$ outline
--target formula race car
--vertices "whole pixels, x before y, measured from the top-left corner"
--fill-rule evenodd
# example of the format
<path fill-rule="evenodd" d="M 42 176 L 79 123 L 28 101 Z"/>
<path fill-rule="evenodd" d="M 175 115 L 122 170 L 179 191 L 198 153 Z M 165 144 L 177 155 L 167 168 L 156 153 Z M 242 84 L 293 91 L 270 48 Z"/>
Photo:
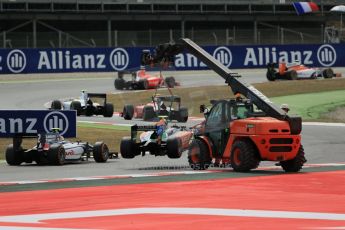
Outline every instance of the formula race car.
<path fill-rule="evenodd" d="M 131 127 L 131 137 L 123 137 L 121 141 L 120 147 L 120 151 L 123 158 L 133 158 L 138 155 L 144 156 L 148 151 L 151 155 L 158 156 L 162 156 L 166 155 L 170 158 L 180 158 L 183 151 L 188 150 L 189 142 L 194 132 L 188 130 L 184 127 L 173 126 L 170 128 L 163 124 L 158 124 L 153 126 L 139 126 L 135 125 Z M 140 134 L 140 142 L 136 142 L 137 138 L 137 131 L 145 131 Z"/>
<path fill-rule="evenodd" d="M 330 68 L 314 68 L 308 67 L 299 63 L 295 62 L 296 63 L 285 64 L 287 63 L 279 63 L 279 67 L 278 70 L 276 69 L 277 65 L 276 63 L 271 63 L 267 65 L 267 71 L 266 76 L 269 81 L 273 81 L 279 79 L 288 80 L 311 79 L 316 79 L 320 77 L 329 78 L 342 76 L 339 74 L 335 74 L 333 70 Z"/>
<path fill-rule="evenodd" d="M 155 94 L 152 98 L 151 102 L 145 105 L 141 105 L 135 106 L 128 104 L 124 106 L 123 111 L 121 115 L 127 120 L 131 120 L 133 118 L 142 118 L 145 122 L 159 117 L 160 116 L 168 116 L 168 120 L 175 120 L 179 122 L 186 122 L 188 119 L 188 109 L 181 106 L 181 97 L 174 95 L 170 95 L 162 96 Z"/>
<path fill-rule="evenodd" d="M 68 161 L 77 161 L 86 160 L 92 156 L 96 162 L 106 162 L 110 156 L 109 150 L 106 144 L 102 142 L 97 142 L 93 145 L 91 145 L 87 142 L 73 142 L 67 141 L 57 132 L 55 131 L 50 133 L 38 134 L 37 137 L 37 143 L 32 149 L 23 149 L 21 145 L 23 137 L 31 137 L 29 136 L 19 135 L 13 138 L 13 143 L 8 146 L 6 150 L 6 160 L 9 165 L 19 165 L 24 162 L 29 163 L 35 162 L 40 165 L 46 164 L 57 165 L 62 165 Z"/>
<path fill-rule="evenodd" d="M 105 117 L 112 117 L 114 112 L 113 104 L 107 102 L 106 94 L 98 93 L 88 93 L 82 89 L 80 98 L 65 100 L 67 101 L 53 100 L 51 104 L 50 110 L 76 110 L 78 116 L 81 115 L 91 116 L 94 115 L 102 115 Z"/>
<path fill-rule="evenodd" d="M 118 78 L 115 79 L 114 83 L 115 89 L 119 90 L 128 89 L 132 89 L 136 90 L 141 89 L 150 89 L 162 87 L 174 88 L 175 86 L 179 85 L 172 76 L 164 78 L 161 72 L 160 73 L 155 75 L 147 73 L 144 67 L 143 68 L 137 71 L 131 72 L 133 71 L 119 71 L 118 74 Z M 129 74 L 131 75 L 131 79 L 127 80 L 125 80 L 125 75 L 127 75 Z"/>

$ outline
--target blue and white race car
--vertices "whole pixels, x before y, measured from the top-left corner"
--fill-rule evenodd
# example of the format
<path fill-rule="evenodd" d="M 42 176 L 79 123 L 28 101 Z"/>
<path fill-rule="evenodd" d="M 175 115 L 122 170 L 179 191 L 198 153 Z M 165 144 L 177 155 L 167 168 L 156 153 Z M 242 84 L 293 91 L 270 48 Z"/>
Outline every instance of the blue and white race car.
<path fill-rule="evenodd" d="M 113 104 L 107 103 L 107 99 L 106 94 L 100 93 L 89 93 L 85 90 L 82 90 L 79 98 L 70 99 L 62 101 L 60 100 L 52 100 L 50 108 L 52 110 L 76 110 L 78 116 L 81 115 L 89 116 L 96 115 L 102 115 L 105 117 L 112 117 L 114 112 Z"/>
<path fill-rule="evenodd" d="M 37 136 L 37 143 L 32 149 L 24 149 L 22 146 L 22 139 L 31 136 L 19 135 L 13 138 L 13 144 L 8 145 L 5 155 L 6 155 L 6 162 L 10 165 L 19 165 L 23 163 L 31 163 L 34 161 L 40 165 L 44 165 L 48 164 L 53 165 L 62 165 L 67 162 L 87 160 L 88 158 L 93 157 L 96 162 L 106 162 L 108 158 L 114 156 L 109 151 L 108 146 L 102 142 L 97 142 L 93 145 L 91 145 L 87 142 L 80 142 L 82 141 L 74 142 L 66 141 L 58 132 L 54 131 L 54 132 L 39 134 Z"/>

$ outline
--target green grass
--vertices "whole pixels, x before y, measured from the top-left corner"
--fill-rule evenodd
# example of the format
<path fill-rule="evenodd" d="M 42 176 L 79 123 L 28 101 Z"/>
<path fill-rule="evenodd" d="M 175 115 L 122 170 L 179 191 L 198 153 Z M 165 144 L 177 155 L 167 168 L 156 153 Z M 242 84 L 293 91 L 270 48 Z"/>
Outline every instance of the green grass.
<path fill-rule="evenodd" d="M 334 91 L 315 93 L 303 94 L 288 96 L 283 96 L 279 97 L 271 98 L 273 102 L 278 104 L 287 103 L 290 105 L 291 113 L 299 114 L 303 119 L 305 121 L 311 120 L 312 121 L 327 121 L 323 115 L 327 113 L 337 107 L 345 106 L 345 90 L 338 90 Z"/>
<path fill-rule="evenodd" d="M 324 114 L 340 106 L 345 106 L 345 79 L 338 79 L 313 80 L 297 81 L 280 81 L 255 84 L 253 85 L 277 104 L 288 103 L 292 109 L 291 113 L 301 114 L 304 121 L 310 120 L 313 121 L 340 121 L 324 115 Z M 121 138 L 129 135 L 129 127 L 123 126 L 116 126 L 101 124 L 78 123 L 77 129 L 78 137 L 70 140 L 79 140 L 88 141 L 91 143 L 102 140 L 110 147 L 111 151 L 118 151 Z M 205 87 L 182 88 L 177 88 L 173 89 L 173 93 L 182 97 L 182 104 L 189 108 L 190 115 L 195 116 L 200 116 L 199 109 L 199 104 L 208 104 L 210 99 L 224 99 L 233 97 L 233 93 L 230 91 L 228 86 L 203 86 Z M 114 104 L 116 111 L 121 111 L 124 104 L 144 104 L 150 101 L 151 96 L 154 94 L 154 89 L 149 91 L 133 92 L 126 92 L 122 94 L 114 94 L 108 95 L 109 101 Z M 4 153 L 7 145 L 11 143 L 12 139 L 0 139 L 0 150 L 1 148 L 0 159 L 4 159 Z M 34 140 L 25 141 L 26 147 L 30 147 L 34 144 Z M 168 94 L 168 90 L 159 90 L 159 95 Z"/>

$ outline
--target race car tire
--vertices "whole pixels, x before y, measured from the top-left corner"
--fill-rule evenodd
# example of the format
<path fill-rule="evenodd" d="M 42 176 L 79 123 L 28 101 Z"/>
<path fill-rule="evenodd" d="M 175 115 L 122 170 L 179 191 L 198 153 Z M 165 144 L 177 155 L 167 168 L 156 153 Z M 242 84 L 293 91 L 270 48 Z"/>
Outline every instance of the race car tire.
<path fill-rule="evenodd" d="M 55 165 L 62 165 L 65 163 L 65 159 L 66 155 L 64 147 L 60 144 L 53 144 L 52 146 L 51 144 L 49 151 L 48 149 L 47 157 L 50 164 Z"/>
<path fill-rule="evenodd" d="M 287 71 L 285 74 L 287 79 L 290 80 L 297 80 L 298 76 L 297 72 L 294 70 L 290 70 L 292 71 Z"/>
<path fill-rule="evenodd" d="M 153 107 L 151 106 L 144 106 L 143 111 L 143 120 L 145 121 L 149 121 L 153 119 L 154 117 L 155 119 L 155 112 Z"/>
<path fill-rule="evenodd" d="M 114 112 L 114 108 L 113 104 L 109 103 L 106 103 L 104 106 L 104 111 L 103 116 L 106 117 L 112 117 Z"/>
<path fill-rule="evenodd" d="M 177 121 L 180 122 L 187 122 L 188 118 L 188 108 L 184 107 L 181 107 L 179 111 Z"/>
<path fill-rule="evenodd" d="M 167 145 L 166 143 L 167 149 L 167 154 L 169 158 L 173 159 L 180 158 L 182 154 L 181 147 L 180 149 L 181 144 L 181 140 L 177 138 L 170 138 L 168 139 L 167 140 Z"/>
<path fill-rule="evenodd" d="M 334 73 L 332 69 L 330 68 L 326 68 L 328 69 L 324 69 L 322 72 L 323 77 L 326 78 L 332 78 L 334 75 Z"/>
<path fill-rule="evenodd" d="M 285 172 L 297 172 L 301 170 L 305 162 L 306 162 L 304 150 L 303 146 L 301 145 L 297 154 L 293 159 L 285 161 L 281 161 L 280 164 L 282 168 L 283 168 Z"/>
<path fill-rule="evenodd" d="M 275 73 L 276 75 L 275 71 L 273 71 L 267 70 L 266 76 L 269 81 L 275 81 L 276 80 Z"/>
<path fill-rule="evenodd" d="M 141 87 L 141 89 L 145 89 L 143 90 L 149 89 L 149 83 L 147 79 L 143 79 L 145 80 L 141 80 L 140 79 L 139 84 Z"/>
<path fill-rule="evenodd" d="M 93 147 L 93 157 L 96 162 L 101 163 L 106 162 L 108 160 L 109 156 L 109 149 L 107 145 L 105 143 L 101 142 L 96 142 Z"/>
<path fill-rule="evenodd" d="M 168 76 L 165 80 L 165 83 L 168 88 L 174 88 L 176 84 L 175 82 L 175 78 L 171 76 L 169 78 Z"/>
<path fill-rule="evenodd" d="M 72 101 L 70 107 L 71 110 L 76 110 L 77 112 L 78 117 L 80 114 L 81 116 L 81 109 L 82 111 L 81 104 L 79 101 Z"/>
<path fill-rule="evenodd" d="M 234 170 L 234 171 L 241 172 L 247 172 L 253 169 L 257 168 L 260 162 L 255 148 L 252 142 L 249 140 L 243 139 L 245 140 L 239 140 L 234 143 L 231 150 L 231 165 Z"/>
<path fill-rule="evenodd" d="M 114 85 L 115 89 L 119 90 L 123 90 L 123 87 L 124 89 L 126 83 L 124 79 L 120 78 L 116 78 L 114 82 Z"/>
<path fill-rule="evenodd" d="M 5 157 L 6 159 L 7 164 L 12 166 L 16 165 L 20 165 L 24 160 L 24 152 L 21 147 L 20 147 L 18 151 L 14 151 L 13 144 L 10 144 L 6 149 Z"/>
<path fill-rule="evenodd" d="M 120 144 L 120 152 L 123 158 L 127 159 L 131 159 L 135 157 L 137 155 L 139 155 L 139 151 L 136 145 L 131 138 L 132 137 L 123 137 Z"/>
<path fill-rule="evenodd" d="M 195 170 L 204 170 L 208 168 L 212 162 L 209 151 L 207 146 L 203 141 L 199 139 L 194 139 L 196 140 L 193 140 L 189 147 L 188 152 L 188 161 L 191 168 Z"/>
<path fill-rule="evenodd" d="M 128 104 L 124 106 L 123 111 L 123 116 L 125 120 L 132 120 L 134 113 L 134 106 L 129 104 Z"/>
<path fill-rule="evenodd" d="M 51 103 L 51 109 L 54 110 L 62 110 L 62 105 L 61 101 L 57 100 L 53 100 Z"/>

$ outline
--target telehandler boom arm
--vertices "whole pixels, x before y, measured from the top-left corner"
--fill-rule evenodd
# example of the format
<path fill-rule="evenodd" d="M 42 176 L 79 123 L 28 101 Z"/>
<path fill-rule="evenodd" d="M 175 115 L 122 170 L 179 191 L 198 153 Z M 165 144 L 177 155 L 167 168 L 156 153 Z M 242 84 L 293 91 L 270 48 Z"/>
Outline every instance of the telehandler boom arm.
<path fill-rule="evenodd" d="M 252 101 L 252 102 L 268 116 L 281 120 L 285 120 L 289 122 L 291 134 L 300 134 L 302 126 L 302 122 L 301 117 L 298 116 L 288 115 L 281 109 L 275 105 L 263 94 L 253 86 L 247 83 L 236 77 L 238 75 L 232 72 L 225 66 L 216 59 L 202 48 L 191 40 L 187 38 L 182 38 L 180 44 L 163 44 L 158 46 L 155 51 L 155 55 L 150 57 L 150 59 L 144 59 L 147 65 L 149 61 L 157 63 L 158 62 L 168 62 L 174 60 L 174 56 L 178 54 L 183 52 L 185 49 L 199 59 L 223 78 L 224 78 L 226 83 L 230 86 L 234 94 L 240 93 L 241 94 Z"/>

